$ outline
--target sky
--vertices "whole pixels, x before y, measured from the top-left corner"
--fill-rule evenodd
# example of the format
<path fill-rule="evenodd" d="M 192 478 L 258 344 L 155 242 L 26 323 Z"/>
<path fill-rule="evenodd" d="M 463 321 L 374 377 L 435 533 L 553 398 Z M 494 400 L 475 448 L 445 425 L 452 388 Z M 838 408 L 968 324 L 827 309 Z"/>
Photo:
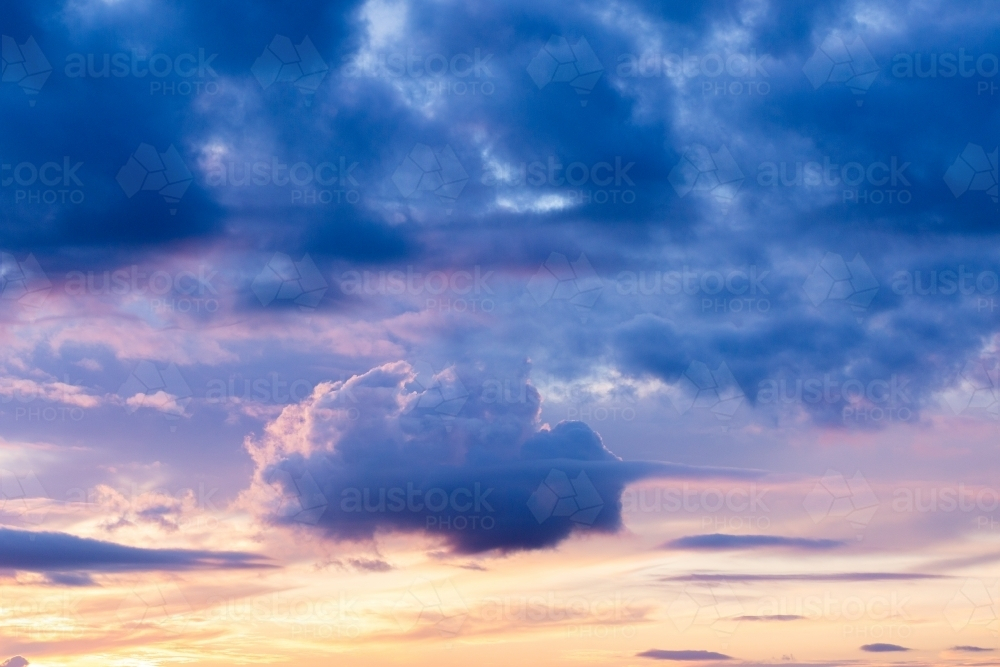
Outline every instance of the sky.
<path fill-rule="evenodd" d="M 1000 22 L 994 2 L 725 0 L 697 2 L 298 2 L 155 0 L 10 0 L 0 23 L 0 666 L 457 665 L 993 665 L 1000 661 L 1000 180 Z"/>

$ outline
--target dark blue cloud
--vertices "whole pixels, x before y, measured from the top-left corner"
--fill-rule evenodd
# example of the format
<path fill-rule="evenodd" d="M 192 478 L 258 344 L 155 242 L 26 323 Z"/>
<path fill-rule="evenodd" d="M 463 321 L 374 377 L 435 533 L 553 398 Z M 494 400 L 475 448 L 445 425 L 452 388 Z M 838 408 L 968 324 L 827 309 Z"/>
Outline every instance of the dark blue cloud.
<path fill-rule="evenodd" d="M 101 573 L 151 571 L 176 571 L 221 568 L 237 569 L 269 567 L 260 557 L 243 552 L 178 549 L 151 549 L 126 546 L 63 533 L 31 531 L 0 528 L 0 568 L 47 573 L 51 582 L 67 585 L 85 585 L 88 573 Z"/>
<path fill-rule="evenodd" d="M 623 461 L 607 449 L 596 431 L 580 421 L 564 421 L 549 429 L 538 425 L 539 396 L 533 386 L 512 392 L 525 400 L 504 400 L 499 396 L 469 394 L 460 377 L 476 387 L 471 378 L 489 377 L 487 370 L 463 367 L 461 376 L 452 367 L 432 375 L 401 362 L 385 365 L 336 385 L 299 407 L 314 425 L 303 435 L 315 450 L 305 456 L 300 450 L 283 453 L 284 440 L 265 440 L 261 445 L 271 459 L 260 472 L 260 482 L 279 488 L 285 499 L 280 508 L 271 507 L 271 519 L 282 523 L 311 525 L 335 540 L 371 540 L 378 531 L 418 532 L 448 545 L 455 553 L 503 552 L 553 547 L 576 532 L 616 533 L 622 527 L 620 496 L 628 483 L 647 478 L 756 478 L 760 471 L 688 466 L 651 461 Z M 329 414 L 350 399 L 361 417 L 349 424 L 331 422 Z"/>
<path fill-rule="evenodd" d="M 700 311 L 697 299 L 683 312 L 666 312 L 660 305 L 612 306 L 589 333 L 560 331 L 558 348 L 588 360 L 610 359 L 631 372 L 674 381 L 693 359 L 725 358 L 753 404 L 760 381 L 830 376 L 865 383 L 895 374 L 910 379 L 913 414 L 957 375 L 997 325 L 997 310 L 978 311 L 959 296 L 937 299 L 901 298 L 886 286 L 895 272 L 991 265 L 986 242 L 1000 225 L 1000 212 L 984 191 L 954 196 L 942 176 L 968 143 L 991 147 L 999 111 L 977 87 L 991 76 L 906 77 L 892 71 L 899 54 L 992 53 L 996 22 L 981 15 L 989 3 L 976 2 L 956 11 L 886 1 L 878 6 L 909 18 L 893 32 L 860 23 L 853 2 L 773 3 L 747 14 L 739 1 L 719 1 L 693 8 L 629 2 L 627 12 L 647 21 L 649 34 L 551 3 L 519 3 L 513 15 L 508 7 L 407 7 L 397 32 L 379 42 L 360 2 L 300 4 L 290 12 L 273 12 L 266 3 L 151 3 L 14 4 L 5 30 L 21 42 L 33 34 L 54 69 L 32 105 L 16 84 L 5 84 L 0 101 L 8 122 L 24 131 L 5 134 L 0 150 L 6 164 L 79 161 L 85 199 L 80 205 L 19 203 L 14 187 L 2 191 L 6 245 L 38 254 L 44 266 L 115 266 L 124 252 L 145 262 L 154 251 L 192 252 L 217 243 L 241 250 L 311 252 L 320 263 L 336 257 L 374 268 L 466 261 L 529 271 L 560 245 L 587 251 L 606 275 L 674 262 L 754 264 L 773 273 L 771 316 L 732 328 Z M 895 159 L 902 165 L 912 199 L 908 204 L 846 205 L 838 187 L 761 186 L 762 164 L 870 163 Z M 336 163 L 344 159 L 356 184 L 333 189 L 357 191 L 356 203 L 295 204 L 292 186 L 211 185 L 212 165 Z M 829 251 L 848 256 L 860 251 L 883 285 L 863 323 L 851 312 L 816 311 L 800 290 L 808 266 Z M 632 57 L 685 53 L 704 59 L 719 52 L 757 55 L 767 95 L 715 95 L 713 84 L 745 81 L 733 76 L 630 74 L 620 66 Z M 827 83 L 814 91 L 802 68 L 824 38 L 835 32 L 862 35 L 880 70 L 861 107 L 844 86 Z M 190 95 L 153 93 L 152 83 L 191 83 L 185 76 L 74 76 L 75 53 L 94 60 L 135 49 L 176 58 L 189 52 L 208 64 L 192 79 L 219 89 Z M 453 149 L 469 180 L 453 203 L 401 194 L 391 177 L 417 144 Z M 583 106 L 570 86 L 554 82 L 538 88 L 527 68 L 552 35 L 587 39 L 604 70 Z M 745 178 L 729 209 L 721 210 L 710 196 L 675 191 L 668 176 L 692 145 L 728 149 Z M 192 182 L 175 207 L 150 190 L 126 197 L 115 176 L 142 142 L 164 151 L 173 144 L 192 173 Z M 277 33 L 298 44 L 308 35 L 329 70 L 308 95 L 288 84 L 261 85 L 251 68 Z M 544 198 L 571 198 L 564 168 L 575 162 L 588 167 L 626 164 L 635 202 L 535 207 Z M 351 70 L 357 58 L 384 61 L 413 54 L 422 69 L 431 56 L 479 58 L 485 64 L 476 74 Z M 494 170 L 551 160 L 563 169 L 541 184 L 492 184 Z M 844 402 L 804 406 L 818 421 L 837 424 Z M 449 86 L 470 81 L 492 85 L 492 94 L 457 94 Z M 324 307 L 345 307 L 330 295 Z"/>

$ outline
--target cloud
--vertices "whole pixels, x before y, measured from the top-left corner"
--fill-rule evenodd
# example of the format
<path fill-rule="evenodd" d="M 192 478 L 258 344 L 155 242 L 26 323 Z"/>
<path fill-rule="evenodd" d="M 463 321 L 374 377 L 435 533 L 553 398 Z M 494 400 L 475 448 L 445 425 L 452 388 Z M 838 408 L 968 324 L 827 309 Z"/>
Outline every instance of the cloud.
<path fill-rule="evenodd" d="M 347 561 L 349 565 L 358 570 L 372 572 L 385 572 L 393 569 L 392 564 L 380 559 L 352 558 Z"/>
<path fill-rule="evenodd" d="M 888 643 L 874 643 L 861 646 L 861 650 L 868 652 L 903 652 L 911 650 L 911 649 L 894 644 Z"/>
<path fill-rule="evenodd" d="M 731 550 L 776 547 L 785 547 L 801 550 L 827 550 L 844 546 L 845 542 L 839 540 L 823 539 L 797 538 L 767 535 L 733 535 L 717 533 L 682 537 L 666 543 L 664 547 L 669 548 L 703 550 Z"/>
<path fill-rule="evenodd" d="M 176 571 L 210 569 L 236 569 L 269 567 L 260 556 L 241 552 L 179 549 L 151 549 L 127 546 L 55 532 L 37 532 L 0 528 L 0 568 L 45 573 L 51 582 L 74 586 L 88 584 L 87 573 L 102 573 L 156 571 Z"/>
<path fill-rule="evenodd" d="M 985 652 L 991 652 L 995 650 L 991 648 L 986 648 L 968 645 L 958 645 L 950 648 L 949 650 L 959 652 L 968 652 L 972 653 Z"/>
<path fill-rule="evenodd" d="M 701 582 L 724 581 L 756 582 L 777 581 L 838 582 L 904 581 L 916 581 L 948 578 L 947 575 L 912 573 L 890 573 L 868 572 L 866 573 L 810 573 L 779 575 L 775 574 L 723 573 L 712 573 L 681 575 L 664 578 L 663 581 L 684 581 Z"/>
<path fill-rule="evenodd" d="M 30 663 L 27 660 L 21 656 L 15 656 L 6 660 L 2 663 L 0 663 L 0 667 L 24 667 Z"/>
<path fill-rule="evenodd" d="M 644 657 L 658 660 L 691 661 L 732 660 L 731 656 L 715 652 L 703 650 L 667 650 L 651 649 L 637 654 L 637 657 Z"/>
<path fill-rule="evenodd" d="M 755 622 L 759 621 L 764 622 L 777 621 L 781 622 L 799 620 L 806 618 L 800 615 L 789 615 L 779 614 L 777 615 L 771 615 L 757 616 L 759 615 L 740 616 L 733 620 L 739 620 Z"/>
<path fill-rule="evenodd" d="M 30 379 L 9 377 L 0 379 L 0 395 L 5 403 L 16 399 L 22 402 L 37 401 L 50 401 L 81 408 L 92 408 L 101 404 L 101 398 L 87 394 L 84 388 L 56 381 L 44 382 L 38 382 Z"/>
<path fill-rule="evenodd" d="M 90 574 L 78 572 L 47 572 L 45 575 L 46 580 L 53 585 L 74 587 L 79 586 L 93 586 L 94 582 Z"/>
<path fill-rule="evenodd" d="M 258 508 L 270 522 L 311 525 L 334 540 L 372 540 L 379 531 L 422 533 L 446 543 L 455 553 L 501 552 L 552 547 L 576 532 L 614 533 L 621 528 L 620 496 L 627 483 L 651 477 L 756 477 L 760 471 L 704 468 L 646 461 L 623 461 L 607 449 L 598 434 L 583 422 L 566 421 L 550 427 L 539 422 L 540 395 L 529 383 L 519 395 L 523 400 L 497 402 L 485 394 L 472 394 L 457 387 L 483 386 L 483 370 L 470 366 L 450 367 L 426 378 L 407 362 L 393 362 L 341 382 L 319 384 L 311 396 L 299 404 L 287 406 L 259 440 L 248 440 L 247 446 L 258 467 L 251 496 L 263 500 Z M 344 418 L 348 405 L 356 411 L 357 419 Z"/>

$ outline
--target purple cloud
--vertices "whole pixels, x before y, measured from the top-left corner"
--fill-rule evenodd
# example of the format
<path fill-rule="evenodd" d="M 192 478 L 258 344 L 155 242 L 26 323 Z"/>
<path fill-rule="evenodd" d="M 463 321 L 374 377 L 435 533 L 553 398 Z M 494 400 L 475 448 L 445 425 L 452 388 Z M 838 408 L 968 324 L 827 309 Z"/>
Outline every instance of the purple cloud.
<path fill-rule="evenodd" d="M 715 652 L 703 650 L 667 650 L 651 649 L 638 654 L 637 657 L 642 657 L 659 660 L 687 661 L 732 660 L 731 656 Z"/>
<path fill-rule="evenodd" d="M 823 539 L 797 538 L 767 535 L 748 535 L 706 534 L 679 538 L 666 543 L 663 547 L 681 549 L 708 550 L 731 550 L 776 547 L 784 547 L 802 550 L 827 550 L 844 546 L 845 542 L 839 540 Z"/>

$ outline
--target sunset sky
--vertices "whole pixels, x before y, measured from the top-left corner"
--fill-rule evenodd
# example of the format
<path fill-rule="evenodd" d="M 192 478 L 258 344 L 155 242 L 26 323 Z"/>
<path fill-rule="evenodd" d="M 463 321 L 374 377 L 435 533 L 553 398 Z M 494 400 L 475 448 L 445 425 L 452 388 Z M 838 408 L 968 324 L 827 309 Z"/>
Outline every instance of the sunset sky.
<path fill-rule="evenodd" d="M 1000 277 L 997 144 L 1000 139 L 1000 15 L 989 1 L 428 2 L 393 1 L 268 3 L 257 0 L 9 0 L 0 16 L 0 667 L 587 665 L 1000 665 Z"/>

